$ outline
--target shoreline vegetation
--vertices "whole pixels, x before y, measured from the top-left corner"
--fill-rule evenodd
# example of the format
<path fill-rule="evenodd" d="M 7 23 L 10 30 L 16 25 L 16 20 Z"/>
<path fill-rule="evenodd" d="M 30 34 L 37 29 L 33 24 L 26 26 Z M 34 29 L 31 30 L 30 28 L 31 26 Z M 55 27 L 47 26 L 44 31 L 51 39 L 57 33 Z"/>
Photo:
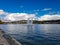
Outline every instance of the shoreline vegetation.
<path fill-rule="evenodd" d="M 33 20 L 33 24 L 60 24 L 60 20 L 49 20 L 41 21 Z M 0 20 L 0 24 L 27 24 L 27 20 L 23 20 L 17 21 L 8 22 L 4 22 Z"/>

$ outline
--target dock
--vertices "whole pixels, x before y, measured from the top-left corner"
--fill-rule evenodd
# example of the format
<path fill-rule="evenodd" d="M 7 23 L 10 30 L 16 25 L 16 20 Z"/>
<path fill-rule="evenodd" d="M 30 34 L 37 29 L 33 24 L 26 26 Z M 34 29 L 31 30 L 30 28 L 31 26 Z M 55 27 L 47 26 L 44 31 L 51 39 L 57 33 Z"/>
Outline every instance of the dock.
<path fill-rule="evenodd" d="M 14 38 L 7 34 L 3 31 L 0 29 L 0 45 L 23 45 L 14 39 Z"/>

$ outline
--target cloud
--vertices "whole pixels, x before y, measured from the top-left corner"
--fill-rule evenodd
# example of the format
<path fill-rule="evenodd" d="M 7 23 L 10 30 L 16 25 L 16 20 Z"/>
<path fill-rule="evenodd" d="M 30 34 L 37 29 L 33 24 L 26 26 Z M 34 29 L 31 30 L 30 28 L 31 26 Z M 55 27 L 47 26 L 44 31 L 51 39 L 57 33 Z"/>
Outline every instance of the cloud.
<path fill-rule="evenodd" d="M 34 19 L 35 18 L 35 14 L 31 14 L 23 13 L 12 13 L 8 15 L 3 19 L 6 21 L 14 21 L 23 20 L 27 20 L 29 17 L 30 19 L 33 18 Z"/>
<path fill-rule="evenodd" d="M 33 20 L 34 20 L 36 16 L 35 15 L 35 14 L 22 13 L 10 13 L 3 11 L 5 10 L 0 10 L 0 19 L 3 21 L 14 21 L 23 20 L 27 20 L 29 17 L 30 19 L 33 18 Z"/>
<path fill-rule="evenodd" d="M 0 15 L 4 14 L 5 12 L 4 11 L 0 9 Z"/>
<path fill-rule="evenodd" d="M 48 20 L 60 20 L 60 15 L 58 14 L 54 14 L 56 15 L 44 15 L 38 18 L 40 19 L 37 19 L 41 21 Z"/>
<path fill-rule="evenodd" d="M 36 14 L 32 14 L 24 13 L 10 13 L 3 11 L 5 10 L 0 10 L 0 19 L 3 21 L 13 21 L 24 20 L 28 20 L 28 18 L 35 20 L 43 21 L 46 20 L 56 20 L 60 19 L 60 14 L 51 14 L 53 15 L 49 14 L 38 17 L 37 18 Z M 6 16 L 1 16 L 4 15 Z M 2 18 L 4 19 L 1 19 Z"/>
<path fill-rule="evenodd" d="M 7 15 L 8 13 L 1 9 L 0 10 L 0 15 Z"/>
<path fill-rule="evenodd" d="M 48 11 L 52 9 L 50 8 L 46 8 L 42 9 L 42 11 Z"/>

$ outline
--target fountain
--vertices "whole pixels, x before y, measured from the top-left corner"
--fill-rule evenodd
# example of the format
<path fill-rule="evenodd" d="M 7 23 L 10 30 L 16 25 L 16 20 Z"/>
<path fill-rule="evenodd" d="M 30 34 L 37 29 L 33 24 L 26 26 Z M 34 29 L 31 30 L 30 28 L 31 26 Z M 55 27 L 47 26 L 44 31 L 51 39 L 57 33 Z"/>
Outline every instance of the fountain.
<path fill-rule="evenodd" d="M 33 23 L 33 18 L 28 18 L 27 23 L 28 25 L 32 25 Z"/>

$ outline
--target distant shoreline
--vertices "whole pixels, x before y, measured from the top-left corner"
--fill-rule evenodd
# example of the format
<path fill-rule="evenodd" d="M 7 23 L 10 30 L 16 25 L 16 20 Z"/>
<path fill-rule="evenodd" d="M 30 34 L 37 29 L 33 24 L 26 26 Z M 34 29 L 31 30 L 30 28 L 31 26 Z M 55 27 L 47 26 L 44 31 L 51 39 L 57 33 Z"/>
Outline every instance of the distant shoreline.
<path fill-rule="evenodd" d="M 60 24 L 60 20 L 51 20 L 41 21 L 33 20 L 33 24 Z M 4 22 L 0 21 L 0 24 L 27 24 L 27 20 L 21 20 L 19 21 L 8 22 Z"/>

